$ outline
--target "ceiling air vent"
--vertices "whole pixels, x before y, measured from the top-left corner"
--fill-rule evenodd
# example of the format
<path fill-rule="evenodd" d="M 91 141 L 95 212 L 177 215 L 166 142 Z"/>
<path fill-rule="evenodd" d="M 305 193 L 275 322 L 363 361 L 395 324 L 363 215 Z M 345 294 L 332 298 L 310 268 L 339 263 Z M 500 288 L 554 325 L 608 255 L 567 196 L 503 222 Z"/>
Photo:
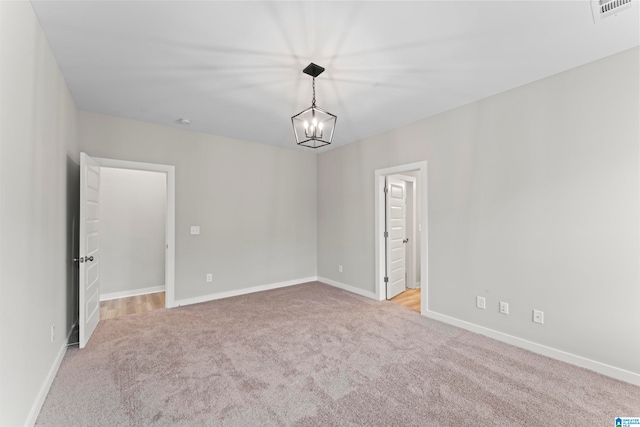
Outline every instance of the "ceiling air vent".
<path fill-rule="evenodd" d="M 617 15 L 619 13 L 632 7 L 632 0 L 592 0 L 592 10 L 593 14 L 594 22 L 597 23 L 606 18 Z"/>

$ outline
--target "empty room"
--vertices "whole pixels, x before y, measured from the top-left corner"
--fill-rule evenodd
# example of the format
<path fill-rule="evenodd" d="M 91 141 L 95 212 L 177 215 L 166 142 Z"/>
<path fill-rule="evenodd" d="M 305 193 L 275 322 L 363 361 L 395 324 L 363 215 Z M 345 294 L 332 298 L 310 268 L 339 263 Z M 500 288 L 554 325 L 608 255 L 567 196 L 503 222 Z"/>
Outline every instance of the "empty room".
<path fill-rule="evenodd" d="M 640 0 L 510 1 L 17 1 L 0 1 L 0 426 L 354 426 L 553 425 L 640 426 Z"/>

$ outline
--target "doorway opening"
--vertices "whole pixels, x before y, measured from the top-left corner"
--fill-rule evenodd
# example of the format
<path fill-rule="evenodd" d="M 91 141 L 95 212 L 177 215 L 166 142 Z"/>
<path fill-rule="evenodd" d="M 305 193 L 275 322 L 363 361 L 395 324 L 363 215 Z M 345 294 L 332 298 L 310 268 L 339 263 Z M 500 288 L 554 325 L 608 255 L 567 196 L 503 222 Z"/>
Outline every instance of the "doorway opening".
<path fill-rule="evenodd" d="M 79 265 L 79 347 L 84 348 L 103 314 L 108 315 L 108 310 L 101 309 L 101 300 L 106 302 L 120 300 L 117 312 L 127 314 L 144 311 L 151 307 L 162 306 L 169 308 L 174 306 L 175 255 L 175 166 L 89 157 L 86 153 L 81 153 L 80 178 Z M 123 287 L 121 282 L 132 279 L 148 283 L 144 269 L 137 268 L 135 275 L 130 272 L 139 263 L 156 264 L 156 276 L 151 278 L 152 286 L 147 285 L 130 288 Z M 150 221 L 148 208 L 139 215 L 126 211 L 132 209 L 140 209 L 142 205 L 136 203 L 139 196 L 145 203 L 155 206 L 154 221 Z M 151 258 L 135 245 L 144 244 L 144 240 L 156 240 L 158 244 Z M 150 198 L 134 191 L 137 186 L 148 192 L 161 193 L 161 197 Z M 106 292 L 101 291 L 101 280 L 107 277 L 112 283 Z M 106 190 L 110 195 L 106 200 L 101 191 Z M 125 246 L 117 246 L 122 237 L 125 241 Z M 133 177 L 141 178 L 133 185 Z M 110 174 L 112 179 L 105 180 Z"/>
<path fill-rule="evenodd" d="M 418 162 L 375 171 L 375 219 L 376 277 L 376 292 L 379 300 L 387 299 L 424 314 L 428 311 L 428 305 L 427 200 L 427 162 Z"/>
<path fill-rule="evenodd" d="M 101 166 L 99 198 L 100 214 L 100 320 L 147 312 L 165 307 L 165 292 L 166 202 L 167 184 L 166 173 L 153 171 L 115 168 Z"/>

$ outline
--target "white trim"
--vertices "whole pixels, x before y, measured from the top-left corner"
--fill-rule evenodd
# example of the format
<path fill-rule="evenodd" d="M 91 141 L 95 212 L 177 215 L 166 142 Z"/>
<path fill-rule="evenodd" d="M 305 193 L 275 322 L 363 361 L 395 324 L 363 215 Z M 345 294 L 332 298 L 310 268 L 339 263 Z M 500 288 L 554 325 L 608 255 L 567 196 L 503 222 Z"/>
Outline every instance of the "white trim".
<path fill-rule="evenodd" d="M 176 307 L 175 300 L 175 166 L 140 162 L 100 158 L 94 158 L 98 163 L 102 167 L 138 170 L 165 173 L 167 177 L 166 199 L 166 245 L 165 268 L 165 308 Z"/>
<path fill-rule="evenodd" d="M 386 176 L 412 171 L 420 170 L 419 186 L 421 207 L 420 211 L 421 235 L 420 241 L 421 255 L 420 259 L 421 267 L 420 287 L 421 291 L 421 314 L 425 314 L 428 310 L 428 240 L 428 223 L 427 219 L 428 207 L 428 198 L 427 161 L 422 161 L 408 164 L 375 170 L 375 182 L 374 193 L 375 205 L 374 213 L 375 263 L 375 272 L 376 294 L 378 300 L 384 300 L 386 293 L 384 279 L 385 259 L 383 235 L 384 231 L 384 185 Z"/>
<path fill-rule="evenodd" d="M 98 163 L 102 167 L 122 169 L 141 170 L 159 172 L 166 172 L 170 169 L 175 169 L 175 167 L 171 165 L 158 164 L 141 162 L 112 159 L 93 157 Z"/>
<path fill-rule="evenodd" d="M 194 304 L 232 297 L 279 288 L 297 285 L 317 281 L 317 276 L 313 276 L 311 277 L 303 278 L 257 286 L 229 291 L 216 293 L 178 300 L 175 300 L 175 307 Z"/>
<path fill-rule="evenodd" d="M 376 300 L 379 300 L 377 293 L 367 291 L 348 285 L 326 278 L 322 277 L 318 277 L 318 281 L 325 284 L 356 294 Z"/>
<path fill-rule="evenodd" d="M 550 347 L 507 334 L 472 323 L 432 311 L 422 312 L 426 317 L 495 339 L 502 342 L 542 355 L 596 372 L 606 376 L 640 386 L 640 374 L 629 371 L 599 362 L 580 356 Z"/>
<path fill-rule="evenodd" d="M 165 291 L 165 286 L 159 286 L 155 287 L 151 287 L 133 290 L 124 291 L 105 294 L 100 294 L 100 301 L 104 301 L 135 296 L 161 292 Z"/>
<path fill-rule="evenodd" d="M 30 427 L 34 426 L 48 393 L 66 353 L 69 340 L 75 326 L 70 329 L 70 330 L 51 367 L 46 377 L 32 406 L 24 425 L 26 427 Z"/>
<path fill-rule="evenodd" d="M 399 174 L 394 174 L 394 177 L 400 179 L 400 180 L 409 181 L 415 183 L 416 181 L 416 177 L 402 174 L 401 173 Z"/>

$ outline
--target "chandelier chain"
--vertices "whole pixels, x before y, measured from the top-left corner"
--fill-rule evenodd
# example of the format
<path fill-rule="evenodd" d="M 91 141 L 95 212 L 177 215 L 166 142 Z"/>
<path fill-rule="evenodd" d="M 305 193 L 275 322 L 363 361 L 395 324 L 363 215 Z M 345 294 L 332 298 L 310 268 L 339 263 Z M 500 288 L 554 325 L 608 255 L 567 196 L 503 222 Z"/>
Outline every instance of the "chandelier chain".
<path fill-rule="evenodd" d="M 316 105 L 315 85 L 315 77 L 313 77 L 312 82 L 313 94 L 312 103 L 312 107 L 315 107 Z"/>

